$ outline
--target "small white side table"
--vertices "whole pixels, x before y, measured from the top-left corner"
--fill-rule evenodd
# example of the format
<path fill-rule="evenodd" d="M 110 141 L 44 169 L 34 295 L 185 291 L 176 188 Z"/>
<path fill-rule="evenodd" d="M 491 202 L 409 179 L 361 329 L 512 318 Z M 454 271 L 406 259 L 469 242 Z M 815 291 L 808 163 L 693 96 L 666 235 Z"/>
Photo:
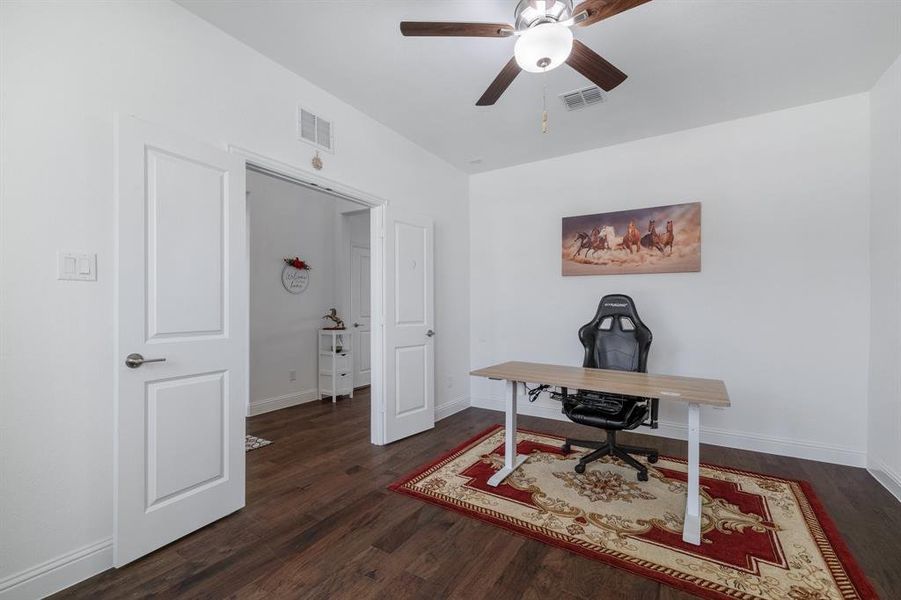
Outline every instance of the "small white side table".
<path fill-rule="evenodd" d="M 333 404 L 339 395 L 348 395 L 353 398 L 353 358 L 351 344 L 353 337 L 350 332 L 345 329 L 321 329 L 318 334 L 319 342 L 319 397 L 332 396 Z"/>

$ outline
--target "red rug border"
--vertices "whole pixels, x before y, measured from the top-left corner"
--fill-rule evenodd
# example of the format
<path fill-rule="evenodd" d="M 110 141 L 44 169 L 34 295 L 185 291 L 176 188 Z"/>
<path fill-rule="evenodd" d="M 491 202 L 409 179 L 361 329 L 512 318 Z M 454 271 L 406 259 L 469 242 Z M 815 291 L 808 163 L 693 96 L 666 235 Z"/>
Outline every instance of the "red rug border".
<path fill-rule="evenodd" d="M 736 597 L 713 590 L 624 561 L 613 556 L 601 554 L 565 541 L 551 539 L 543 534 L 526 530 L 514 524 L 490 515 L 480 513 L 403 487 L 412 479 L 427 471 L 497 430 L 505 427 L 500 424 L 494 424 L 464 441 L 423 466 L 409 472 L 388 486 L 390 490 L 502 528 L 515 534 L 560 548 L 615 567 L 623 569 L 709 600 L 732 599 Z M 701 466 L 727 470 L 737 473 L 794 483 L 801 488 L 825 535 L 861 598 L 878 600 L 877 594 L 851 553 L 834 523 L 810 483 L 804 480 L 793 479 L 701 462 Z M 533 434 L 564 439 L 558 435 L 517 427 L 517 431 Z M 684 463 L 684 459 L 660 455 L 664 458 Z"/>

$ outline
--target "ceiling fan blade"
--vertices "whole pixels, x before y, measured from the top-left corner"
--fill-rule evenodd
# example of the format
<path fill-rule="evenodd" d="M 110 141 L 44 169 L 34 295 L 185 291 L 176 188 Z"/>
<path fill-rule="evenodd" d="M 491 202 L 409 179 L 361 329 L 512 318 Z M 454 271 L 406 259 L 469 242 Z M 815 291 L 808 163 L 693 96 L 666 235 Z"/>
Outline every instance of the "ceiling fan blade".
<path fill-rule="evenodd" d="M 402 35 L 407 36 L 467 37 L 511 37 L 514 33 L 514 27 L 508 24 L 489 23 L 443 22 L 418 22 L 404 21 L 399 24 Z"/>
<path fill-rule="evenodd" d="M 520 72 L 521 68 L 517 63 L 515 58 L 512 58 L 504 67 L 482 96 L 476 103 L 477 106 L 485 106 L 494 105 Z"/>
<path fill-rule="evenodd" d="M 571 54 L 566 61 L 571 67 L 606 91 L 610 91 L 626 79 L 627 75 L 578 40 L 574 40 Z"/>
<path fill-rule="evenodd" d="M 583 12 L 587 12 L 587 18 L 583 19 L 576 19 L 576 24 L 583 27 L 588 26 L 650 1 L 651 0 L 584 0 L 573 9 L 573 14 L 577 16 Z"/>

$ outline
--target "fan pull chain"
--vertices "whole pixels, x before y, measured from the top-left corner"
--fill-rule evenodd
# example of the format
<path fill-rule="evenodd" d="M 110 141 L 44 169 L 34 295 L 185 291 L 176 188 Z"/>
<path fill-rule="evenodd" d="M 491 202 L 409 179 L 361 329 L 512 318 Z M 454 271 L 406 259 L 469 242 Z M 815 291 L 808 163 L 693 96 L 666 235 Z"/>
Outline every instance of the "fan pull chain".
<path fill-rule="evenodd" d="M 543 134 L 549 133 L 548 113 L 547 108 L 547 71 L 546 70 L 544 74 L 543 97 L 542 96 L 543 103 L 543 107 L 541 125 L 541 130 Z"/>

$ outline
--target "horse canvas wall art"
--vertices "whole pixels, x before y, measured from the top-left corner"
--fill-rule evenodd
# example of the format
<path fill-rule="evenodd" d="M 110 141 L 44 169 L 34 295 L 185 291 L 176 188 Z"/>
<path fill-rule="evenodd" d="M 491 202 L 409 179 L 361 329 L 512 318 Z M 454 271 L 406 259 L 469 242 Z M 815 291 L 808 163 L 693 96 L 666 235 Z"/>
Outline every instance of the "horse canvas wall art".
<path fill-rule="evenodd" d="M 562 218 L 562 272 L 563 276 L 651 273 L 695 272 L 701 271 L 701 203 L 696 202 Z"/>

